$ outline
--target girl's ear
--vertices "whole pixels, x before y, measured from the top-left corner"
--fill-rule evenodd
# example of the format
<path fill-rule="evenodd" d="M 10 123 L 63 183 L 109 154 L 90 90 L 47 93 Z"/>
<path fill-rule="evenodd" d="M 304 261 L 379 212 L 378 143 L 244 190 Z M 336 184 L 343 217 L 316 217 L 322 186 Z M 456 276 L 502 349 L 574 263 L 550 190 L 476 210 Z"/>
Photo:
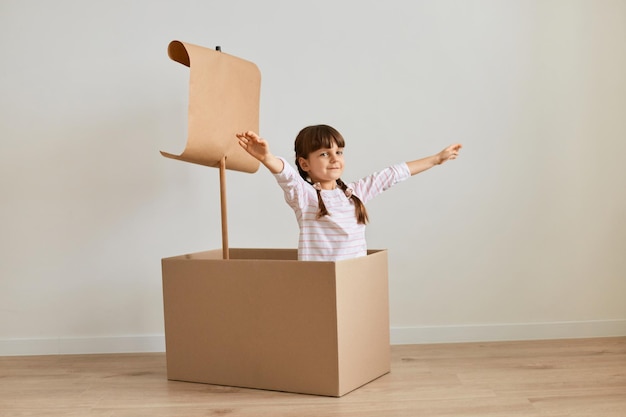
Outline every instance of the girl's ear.
<path fill-rule="evenodd" d="M 309 168 L 308 162 L 307 159 L 303 158 L 304 157 L 299 157 L 298 160 L 298 162 L 300 166 L 303 171 L 308 172 Z"/>

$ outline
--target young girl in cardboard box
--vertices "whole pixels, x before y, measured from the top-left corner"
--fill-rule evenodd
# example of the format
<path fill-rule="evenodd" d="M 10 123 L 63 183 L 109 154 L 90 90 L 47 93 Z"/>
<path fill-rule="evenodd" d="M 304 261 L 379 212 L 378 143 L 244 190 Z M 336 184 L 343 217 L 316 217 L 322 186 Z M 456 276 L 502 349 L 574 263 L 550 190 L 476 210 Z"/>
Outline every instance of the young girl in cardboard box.
<path fill-rule="evenodd" d="M 462 145 L 453 144 L 433 156 L 394 165 L 354 182 L 346 184 L 341 178 L 344 167 L 343 150 L 345 146 L 344 138 L 337 130 L 327 125 L 316 125 L 301 129 L 295 140 L 295 149 L 297 172 L 283 158 L 272 155 L 268 142 L 251 131 L 236 134 L 241 147 L 267 167 L 273 173 L 284 192 L 286 201 L 294 211 L 300 228 L 298 259 L 306 261 L 337 261 L 366 255 L 365 226 L 368 220 L 367 211 L 363 204 L 400 181 L 457 157 Z"/>

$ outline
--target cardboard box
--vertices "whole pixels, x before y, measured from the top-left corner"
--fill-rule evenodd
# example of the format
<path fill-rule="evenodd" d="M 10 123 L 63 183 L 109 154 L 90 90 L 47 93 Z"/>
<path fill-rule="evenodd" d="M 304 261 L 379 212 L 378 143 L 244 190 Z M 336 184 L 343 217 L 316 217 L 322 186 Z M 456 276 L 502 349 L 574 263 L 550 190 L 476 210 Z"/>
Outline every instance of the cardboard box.
<path fill-rule="evenodd" d="M 298 262 L 296 249 L 231 249 L 229 260 L 223 260 L 221 249 L 162 259 L 167 368 L 167 379 L 330 396 L 341 396 L 389 372 L 390 358 L 387 251 L 373 249 L 364 257 L 334 262 Z"/>

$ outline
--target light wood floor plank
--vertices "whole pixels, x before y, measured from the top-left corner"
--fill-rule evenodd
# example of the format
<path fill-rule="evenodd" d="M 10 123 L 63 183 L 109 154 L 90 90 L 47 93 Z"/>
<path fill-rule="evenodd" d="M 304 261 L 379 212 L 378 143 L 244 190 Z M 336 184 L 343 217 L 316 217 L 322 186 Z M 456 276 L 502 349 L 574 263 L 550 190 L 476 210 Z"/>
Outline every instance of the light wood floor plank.
<path fill-rule="evenodd" d="M 341 398 L 333 398 L 170 381 L 166 379 L 165 354 L 70 355 L 66 356 L 0 357 L 0 417 L 50 416 L 128 417 L 143 416 L 166 417 L 218 416 L 249 417 L 313 416 L 364 417 L 384 416 L 524 417 L 626 417 L 626 337 L 575 340 L 392 346 L 392 372 Z"/>

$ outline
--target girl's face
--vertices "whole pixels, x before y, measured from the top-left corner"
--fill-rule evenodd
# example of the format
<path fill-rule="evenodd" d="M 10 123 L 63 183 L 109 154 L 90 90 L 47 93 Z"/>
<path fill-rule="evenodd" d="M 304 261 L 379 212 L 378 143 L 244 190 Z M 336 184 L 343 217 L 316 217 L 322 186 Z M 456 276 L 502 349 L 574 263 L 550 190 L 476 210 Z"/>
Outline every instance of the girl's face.
<path fill-rule="evenodd" d="M 336 180 L 340 178 L 344 169 L 344 163 L 343 150 L 334 141 L 331 148 L 322 148 L 310 153 L 306 159 L 302 157 L 299 158 L 300 167 L 308 174 L 312 182 L 321 184 L 322 189 L 332 189 L 336 188 Z"/>

